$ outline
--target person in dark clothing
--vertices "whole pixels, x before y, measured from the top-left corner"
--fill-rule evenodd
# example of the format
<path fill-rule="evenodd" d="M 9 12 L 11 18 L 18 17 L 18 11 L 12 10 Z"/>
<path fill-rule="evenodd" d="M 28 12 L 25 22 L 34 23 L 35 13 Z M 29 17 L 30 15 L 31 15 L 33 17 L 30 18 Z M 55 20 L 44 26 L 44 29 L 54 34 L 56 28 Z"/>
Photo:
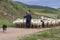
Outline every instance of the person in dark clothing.
<path fill-rule="evenodd" d="M 32 17 L 30 13 L 29 12 L 31 11 L 28 11 L 27 15 L 23 17 L 26 18 L 26 28 L 30 28 L 30 25 Z"/>
<path fill-rule="evenodd" d="M 7 25 L 3 24 L 2 29 L 3 27 L 3 32 L 5 32 L 7 27 Z"/>
<path fill-rule="evenodd" d="M 42 24 L 42 28 L 44 28 L 44 22 L 45 21 L 41 20 Z"/>

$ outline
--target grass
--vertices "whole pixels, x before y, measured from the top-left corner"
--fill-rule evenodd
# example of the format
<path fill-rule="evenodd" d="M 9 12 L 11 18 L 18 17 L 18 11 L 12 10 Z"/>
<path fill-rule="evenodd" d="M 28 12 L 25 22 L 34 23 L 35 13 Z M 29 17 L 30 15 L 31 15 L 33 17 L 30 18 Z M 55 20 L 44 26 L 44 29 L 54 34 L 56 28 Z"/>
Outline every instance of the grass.
<path fill-rule="evenodd" d="M 60 40 L 60 37 L 59 37 L 55 35 L 60 34 L 60 29 L 52 29 L 45 31 L 37 33 L 38 34 L 35 34 L 28 36 L 22 38 L 19 40 Z"/>
<path fill-rule="evenodd" d="M 12 27 L 13 25 L 12 20 L 9 20 L 5 18 L 2 18 L 0 21 L 0 29 L 4 23 L 5 24 L 9 27 Z"/>
<path fill-rule="evenodd" d="M 25 10 L 24 10 L 26 6 L 23 4 L 16 2 L 10 2 L 13 7 L 17 10 L 21 12 L 19 13 L 25 13 Z"/>
<path fill-rule="evenodd" d="M 8 12 L 14 15 L 16 15 L 16 12 L 11 8 L 6 5 L 3 5 L 4 8 L 8 10 Z"/>
<path fill-rule="evenodd" d="M 47 14 L 43 13 L 39 13 L 35 12 L 36 15 L 40 15 L 41 17 L 41 15 L 53 18 L 55 18 L 59 15 L 57 14 L 53 14 L 45 13 Z"/>

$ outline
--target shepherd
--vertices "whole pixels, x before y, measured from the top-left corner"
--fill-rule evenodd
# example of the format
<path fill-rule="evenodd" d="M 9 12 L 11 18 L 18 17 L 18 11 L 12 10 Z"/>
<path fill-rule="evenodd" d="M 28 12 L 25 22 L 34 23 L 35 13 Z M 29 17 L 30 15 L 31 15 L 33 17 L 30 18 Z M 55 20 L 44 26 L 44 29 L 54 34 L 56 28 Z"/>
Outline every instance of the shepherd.
<path fill-rule="evenodd" d="M 32 17 L 30 13 L 30 10 L 28 10 L 27 13 L 27 15 L 23 17 L 26 18 L 26 28 L 30 28 L 31 21 Z"/>

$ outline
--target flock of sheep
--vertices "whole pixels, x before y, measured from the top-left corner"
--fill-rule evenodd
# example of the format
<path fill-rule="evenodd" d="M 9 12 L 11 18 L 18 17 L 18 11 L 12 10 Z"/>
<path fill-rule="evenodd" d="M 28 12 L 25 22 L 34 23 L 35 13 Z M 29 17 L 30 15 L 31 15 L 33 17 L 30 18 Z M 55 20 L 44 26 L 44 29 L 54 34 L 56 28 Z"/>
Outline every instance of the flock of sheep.
<path fill-rule="evenodd" d="M 48 18 L 43 18 L 39 19 L 31 19 L 31 23 L 30 28 L 42 28 L 42 24 L 41 20 L 45 21 L 44 22 L 44 26 L 45 28 L 48 27 L 52 27 L 59 26 L 60 24 L 60 19 L 56 19 Z M 18 19 L 14 21 L 13 22 L 13 23 L 15 27 L 24 28 L 25 26 L 26 19 Z"/>

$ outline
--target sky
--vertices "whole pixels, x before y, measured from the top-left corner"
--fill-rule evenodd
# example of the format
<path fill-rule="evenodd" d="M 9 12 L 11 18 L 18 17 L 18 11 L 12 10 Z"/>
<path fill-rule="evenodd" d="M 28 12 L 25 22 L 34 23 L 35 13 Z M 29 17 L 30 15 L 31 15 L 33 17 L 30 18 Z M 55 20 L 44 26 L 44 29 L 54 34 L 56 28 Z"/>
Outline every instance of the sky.
<path fill-rule="evenodd" d="M 26 4 L 33 5 L 45 6 L 51 7 L 54 8 L 60 8 L 60 0 L 13 0 L 16 1 L 21 2 Z"/>

